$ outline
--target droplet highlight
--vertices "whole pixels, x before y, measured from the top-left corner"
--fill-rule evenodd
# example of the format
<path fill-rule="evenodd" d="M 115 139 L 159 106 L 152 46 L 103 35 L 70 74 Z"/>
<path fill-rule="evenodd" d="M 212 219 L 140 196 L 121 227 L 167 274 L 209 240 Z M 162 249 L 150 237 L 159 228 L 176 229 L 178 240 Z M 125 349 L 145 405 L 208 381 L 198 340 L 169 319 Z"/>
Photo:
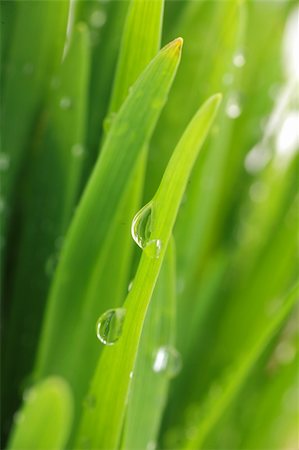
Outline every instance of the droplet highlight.
<path fill-rule="evenodd" d="M 96 10 L 91 14 L 90 19 L 90 25 L 95 28 L 100 28 L 106 23 L 107 17 L 105 12 L 101 10 Z"/>
<path fill-rule="evenodd" d="M 182 361 L 180 353 L 172 346 L 161 346 L 157 351 L 154 358 L 153 368 L 153 372 L 165 374 L 167 377 L 172 378 L 176 376 L 181 370 L 182 366 Z"/>
<path fill-rule="evenodd" d="M 64 110 L 70 109 L 72 105 L 72 102 L 70 98 L 68 97 L 62 97 L 60 100 L 60 108 Z"/>
<path fill-rule="evenodd" d="M 227 116 L 232 119 L 236 119 L 237 118 L 241 115 L 242 111 L 238 98 L 234 96 L 230 97 L 232 98 L 229 98 L 227 103 L 225 111 Z"/>
<path fill-rule="evenodd" d="M 84 154 L 85 150 L 83 145 L 79 143 L 72 145 L 71 151 L 72 155 L 76 158 L 82 157 Z"/>
<path fill-rule="evenodd" d="M 96 330 L 97 338 L 105 345 L 114 345 L 118 341 L 121 336 L 125 317 L 126 311 L 124 308 L 118 308 L 114 309 L 111 309 L 102 314 L 98 320 L 96 326 Z"/>
<path fill-rule="evenodd" d="M 156 240 L 150 240 L 146 245 L 144 249 L 145 252 L 149 257 L 154 258 L 159 258 L 162 248 L 162 241 L 158 239 Z"/>
<path fill-rule="evenodd" d="M 236 53 L 235 54 L 233 57 L 233 62 L 234 66 L 238 68 L 242 68 L 245 65 L 246 61 L 245 57 L 243 53 L 243 52 L 240 51 Z"/>

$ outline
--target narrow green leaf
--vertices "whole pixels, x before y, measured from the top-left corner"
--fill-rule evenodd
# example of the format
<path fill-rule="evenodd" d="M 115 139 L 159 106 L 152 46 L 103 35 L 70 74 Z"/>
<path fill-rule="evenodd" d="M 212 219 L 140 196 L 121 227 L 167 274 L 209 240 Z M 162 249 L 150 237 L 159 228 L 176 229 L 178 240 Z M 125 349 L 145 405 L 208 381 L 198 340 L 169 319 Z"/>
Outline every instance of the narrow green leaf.
<path fill-rule="evenodd" d="M 127 16 L 121 44 L 120 52 L 116 69 L 113 90 L 110 102 L 109 113 L 116 112 L 122 104 L 128 93 L 129 89 L 133 84 L 149 62 L 157 52 L 160 47 L 164 0 L 131 0 Z"/>
<path fill-rule="evenodd" d="M 161 50 L 137 81 L 115 119 L 108 135 L 102 152 L 76 212 L 64 245 L 50 295 L 36 368 L 36 377 L 52 373 L 62 374 L 71 384 L 79 408 L 99 353 L 94 332 L 95 322 L 106 300 L 101 300 L 101 292 L 95 290 L 98 274 L 102 277 L 106 269 L 110 254 L 104 253 L 112 246 L 106 240 L 109 235 L 113 240 L 113 234 L 109 234 L 112 229 L 120 231 L 117 214 L 123 214 L 125 197 L 131 184 L 134 180 L 136 159 L 141 153 L 153 130 L 170 88 L 180 59 L 181 40 L 177 39 Z M 87 348 L 90 356 L 88 365 L 84 366 L 78 354 L 78 348 Z M 81 323 L 83 307 L 85 312 L 85 318 Z M 86 292 L 89 308 L 85 304 Z M 84 330 L 81 335 L 80 322 Z"/>
<path fill-rule="evenodd" d="M 56 377 L 51 377 L 38 384 L 25 393 L 23 405 L 21 409 L 16 415 L 15 422 L 8 445 L 8 449 L 15 450 L 30 450 L 34 449 L 53 450 L 62 450 L 66 443 L 72 420 L 73 404 L 71 393 L 69 387 L 63 379 Z"/>
<path fill-rule="evenodd" d="M 157 440 L 161 419 L 167 398 L 170 374 L 167 374 L 167 366 L 157 374 L 159 368 L 153 369 L 158 353 L 170 349 L 171 355 L 166 354 L 165 358 L 178 357 L 177 361 L 168 361 L 179 369 L 180 358 L 175 349 L 175 325 L 176 313 L 175 290 L 175 267 L 174 240 L 172 240 L 168 247 L 146 316 L 140 342 L 130 390 L 122 441 L 122 449 L 142 449 L 154 447 Z"/>
<path fill-rule="evenodd" d="M 159 258 L 149 257 L 145 251 L 142 255 L 133 286 L 124 304 L 126 315 L 122 335 L 116 346 L 105 349 L 100 358 L 91 386 L 89 395 L 97 400 L 94 408 L 85 410 L 79 431 L 77 445 L 87 438 L 91 447 L 108 449 L 117 447 L 120 437 L 128 395 L 130 383 L 130 374 L 133 370 L 146 313 L 163 260 L 186 184 L 199 150 L 205 138 L 214 119 L 221 97 L 220 95 L 215 95 L 206 102 L 193 119 L 177 146 L 167 168 L 159 188 L 152 202 L 151 234 L 150 239 L 155 245 L 158 241 L 161 245 Z M 115 399 L 112 403 L 111 398 Z"/>
<path fill-rule="evenodd" d="M 255 341 L 251 347 L 243 349 L 243 356 L 234 365 L 227 378 L 222 385 L 222 391 L 215 403 L 215 399 L 211 402 L 203 406 L 205 413 L 203 418 L 198 427 L 194 437 L 187 442 L 185 448 L 189 450 L 194 449 L 204 449 L 204 442 L 208 435 L 217 424 L 218 419 L 219 420 L 239 391 L 250 372 L 275 333 L 279 330 L 286 320 L 293 308 L 299 299 L 299 285 L 297 284 L 286 297 L 282 306 L 265 327 L 260 334 L 256 337 Z"/>

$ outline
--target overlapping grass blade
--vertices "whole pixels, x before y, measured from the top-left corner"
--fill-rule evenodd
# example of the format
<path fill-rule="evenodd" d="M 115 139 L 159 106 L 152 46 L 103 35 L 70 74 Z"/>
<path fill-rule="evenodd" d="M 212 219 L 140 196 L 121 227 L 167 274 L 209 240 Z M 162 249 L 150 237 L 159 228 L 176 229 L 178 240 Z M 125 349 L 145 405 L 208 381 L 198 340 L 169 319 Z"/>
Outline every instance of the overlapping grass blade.
<path fill-rule="evenodd" d="M 86 98 L 89 63 L 87 30 L 83 25 L 74 30 L 69 50 L 60 68 L 55 74 L 53 90 L 49 103 L 45 107 L 44 116 L 46 117 L 40 141 L 28 165 L 28 177 L 22 204 L 22 231 L 15 263 L 15 282 L 12 289 L 11 310 L 7 329 L 11 332 L 6 338 L 5 379 L 10 388 L 5 391 L 6 404 L 9 408 L 5 415 L 10 416 L 17 407 L 16 388 L 31 371 L 50 282 L 56 267 L 64 237 L 78 199 L 84 155 L 84 144 L 86 113 Z M 19 354 L 19 358 L 10 358 L 10 354 Z M 44 209 L 43 217 L 39 212 Z M 21 340 L 20 336 L 29 336 Z"/>
<path fill-rule="evenodd" d="M 73 411 L 73 401 L 69 387 L 64 380 L 57 377 L 51 377 L 44 380 L 29 390 L 24 397 L 24 403 L 21 409 L 17 414 L 11 436 L 8 445 L 8 449 L 15 450 L 31 450 L 34 448 L 38 449 L 53 450 L 53 449 L 62 450 L 65 446 L 71 426 Z"/>
<path fill-rule="evenodd" d="M 169 383 L 169 375 L 166 367 L 162 368 L 161 373 L 157 373 L 159 368 L 153 369 L 158 352 L 164 349 L 170 349 L 174 351 L 175 341 L 176 315 L 175 286 L 175 254 L 174 241 L 173 238 L 168 247 L 146 316 L 139 345 L 137 357 L 131 383 L 122 441 L 122 448 L 126 449 L 155 447 L 163 411 L 166 403 Z M 180 362 L 171 361 L 171 364 L 180 364 Z"/>
<path fill-rule="evenodd" d="M 7 63 L 10 67 L 9 77 L 7 76 L 4 84 L 2 113 L 7 125 L 2 129 L 2 146 L 3 152 L 9 160 L 9 170 L 4 173 L 2 184 L 3 196 L 7 215 L 12 207 L 11 203 L 16 189 L 16 182 L 23 164 L 26 160 L 25 155 L 26 145 L 30 136 L 35 118 L 38 113 L 42 103 L 45 98 L 50 78 L 61 59 L 64 45 L 68 15 L 69 1 L 57 2 L 50 1 L 40 2 L 29 1 L 16 3 L 14 34 L 7 58 Z M 18 124 L 17 130 L 14 126 Z M 31 27 L 34 22 L 35 26 Z"/>
<path fill-rule="evenodd" d="M 228 407 L 230 403 L 238 393 L 248 375 L 272 338 L 275 333 L 282 327 L 295 305 L 299 299 L 299 285 L 297 284 L 284 300 L 283 304 L 279 311 L 274 314 L 260 334 L 256 336 L 253 345 L 248 348 L 246 346 L 243 350 L 243 357 L 233 365 L 232 369 L 226 379 L 222 384 L 222 390 L 215 404 L 215 397 L 211 403 L 204 406 L 204 416 L 200 422 L 194 437 L 189 440 L 185 447 L 187 449 L 199 449 L 204 448 L 204 442 L 208 435 L 217 424 L 217 422 Z"/>
<path fill-rule="evenodd" d="M 77 210 L 65 243 L 52 287 L 36 368 L 36 376 L 40 377 L 53 372 L 64 375 L 72 386 L 78 407 L 87 388 L 87 384 L 99 352 L 94 332 L 95 322 L 105 302 L 105 298 L 101 298 L 101 292 L 92 290 L 96 284 L 98 275 L 101 271 L 102 263 L 108 261 L 105 252 L 110 245 L 106 241 L 108 235 L 111 243 L 115 237 L 109 234 L 117 224 L 119 210 L 126 202 L 124 198 L 133 179 L 135 163 L 144 145 L 149 139 L 169 91 L 179 62 L 181 41 L 176 40 L 161 50 L 135 84 L 130 94 L 115 119 L 107 136 L 103 150 Z M 87 348 L 89 358 L 84 365 L 78 356 L 78 348 Z M 86 317 L 81 321 L 83 310 Z M 140 97 L 140 91 L 145 94 Z"/>
<path fill-rule="evenodd" d="M 221 98 L 218 94 L 206 102 L 193 119 L 177 146 L 167 168 L 158 190 L 152 201 L 151 226 L 150 239 L 152 243 L 160 243 L 162 249 L 158 258 L 151 258 L 144 251 L 135 277 L 133 286 L 124 304 L 126 315 L 122 335 L 117 345 L 105 349 L 101 356 L 88 395 L 95 399 L 96 404 L 94 408 L 85 409 L 77 439 L 77 446 L 83 440 L 88 439 L 89 445 L 96 448 L 117 448 L 123 423 L 130 383 L 130 374 L 134 367 L 145 316 L 163 260 L 186 185 L 199 150 L 205 138 L 214 119 Z M 180 50 L 181 40 L 176 42 L 176 52 Z M 115 400 L 112 405 L 111 398 Z"/>

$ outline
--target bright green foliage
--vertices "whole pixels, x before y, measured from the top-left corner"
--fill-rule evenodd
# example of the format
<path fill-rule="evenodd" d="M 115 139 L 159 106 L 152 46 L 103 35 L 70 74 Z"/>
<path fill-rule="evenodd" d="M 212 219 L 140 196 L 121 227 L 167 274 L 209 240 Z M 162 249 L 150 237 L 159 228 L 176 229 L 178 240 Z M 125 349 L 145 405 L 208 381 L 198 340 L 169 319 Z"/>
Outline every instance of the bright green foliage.
<path fill-rule="evenodd" d="M 298 420 L 297 390 L 298 348 L 298 141 L 295 128 L 298 121 L 298 78 L 294 58 L 294 30 L 298 28 L 298 8 L 293 0 L 264 2 L 252 0 L 209 1 L 117 0 L 28 1 L 4 0 L 1 6 L 1 79 L 2 107 L 0 170 L 1 175 L 2 325 L 2 448 L 39 450 L 43 449 L 122 450 L 185 449 L 278 450 L 296 447 Z M 122 307 L 118 316 L 108 312 Z"/>
<path fill-rule="evenodd" d="M 55 449 L 59 450 L 64 448 L 67 440 L 72 420 L 73 406 L 71 393 L 68 385 L 62 379 L 53 377 L 45 380 L 38 384 L 33 388 L 25 392 L 24 397 L 24 403 L 22 409 L 16 414 L 15 423 L 9 443 L 8 448 L 17 450 L 21 449 L 25 450 L 29 450 L 34 448 L 39 449 L 51 450 Z"/>

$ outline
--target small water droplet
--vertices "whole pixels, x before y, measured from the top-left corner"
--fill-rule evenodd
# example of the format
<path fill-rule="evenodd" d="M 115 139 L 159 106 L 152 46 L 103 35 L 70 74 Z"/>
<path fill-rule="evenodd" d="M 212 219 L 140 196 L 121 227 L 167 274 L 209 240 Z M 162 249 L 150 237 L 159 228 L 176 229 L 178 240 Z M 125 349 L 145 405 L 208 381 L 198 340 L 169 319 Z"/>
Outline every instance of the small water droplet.
<path fill-rule="evenodd" d="M 117 308 L 115 309 L 111 309 L 102 314 L 98 320 L 96 326 L 96 333 L 98 338 L 103 344 L 108 345 L 112 345 L 116 343 L 121 335 L 124 321 L 126 312 L 125 308 Z"/>
<path fill-rule="evenodd" d="M 88 395 L 85 399 L 84 403 L 87 408 L 91 409 L 95 408 L 97 402 L 96 401 L 96 397 L 93 395 Z"/>
<path fill-rule="evenodd" d="M 152 201 L 144 206 L 141 210 L 137 212 L 133 219 L 131 229 L 131 233 L 134 240 L 141 249 L 144 249 L 150 240 L 151 231 L 152 211 Z"/>
<path fill-rule="evenodd" d="M 134 374 L 132 370 L 130 373 L 130 379 L 132 379 Z"/>
<path fill-rule="evenodd" d="M 0 153 L 0 171 L 3 172 L 7 171 L 8 170 L 10 165 L 10 161 L 9 156 L 5 153 Z"/>
<path fill-rule="evenodd" d="M 133 286 L 133 280 L 131 280 L 128 286 L 128 292 L 130 292 Z"/>
<path fill-rule="evenodd" d="M 155 441 L 151 441 L 147 443 L 146 450 L 155 450 L 157 447 L 157 445 Z"/>
<path fill-rule="evenodd" d="M 234 119 L 238 118 L 241 115 L 242 111 L 240 104 L 237 98 L 238 97 L 232 96 L 233 97 L 229 98 L 226 106 L 226 114 L 229 118 Z"/>
<path fill-rule="evenodd" d="M 47 274 L 50 278 L 53 275 L 57 266 L 59 258 L 57 254 L 55 253 L 51 255 L 50 255 L 46 262 L 45 268 L 46 276 Z"/>
<path fill-rule="evenodd" d="M 33 402 L 36 398 L 37 394 L 35 389 L 31 388 L 31 389 L 26 389 L 23 395 L 23 400 L 26 402 Z"/>
<path fill-rule="evenodd" d="M 244 66 L 246 62 L 245 56 L 244 56 L 243 52 L 239 51 L 233 57 L 233 63 L 235 67 L 240 68 Z"/>
<path fill-rule="evenodd" d="M 147 255 L 148 256 L 152 258 L 159 258 L 162 248 L 162 241 L 158 239 L 154 240 L 151 240 L 147 243 L 146 244 L 144 250 Z"/>
<path fill-rule="evenodd" d="M 85 150 L 83 145 L 79 143 L 75 144 L 74 144 L 71 149 L 71 152 L 74 157 L 80 157 L 84 155 Z"/>
<path fill-rule="evenodd" d="M 97 28 L 101 28 L 106 22 L 107 18 L 106 13 L 102 10 L 94 10 L 90 17 L 90 23 L 92 27 Z"/>
<path fill-rule="evenodd" d="M 64 110 L 70 109 L 72 105 L 72 101 L 71 101 L 70 97 L 65 97 L 67 96 L 60 98 L 60 108 Z"/>
<path fill-rule="evenodd" d="M 109 131 L 111 127 L 116 116 L 116 114 L 117 113 L 113 112 L 109 114 L 108 115 L 105 119 L 103 123 L 103 128 L 105 133 L 107 134 Z"/>
<path fill-rule="evenodd" d="M 153 368 L 154 372 L 159 373 L 164 373 L 170 378 L 175 377 L 180 371 L 182 367 L 182 362 L 180 353 L 172 346 L 164 346 L 159 348 L 155 356 L 154 361 Z"/>
<path fill-rule="evenodd" d="M 54 76 L 51 80 L 50 85 L 53 90 L 55 90 L 59 88 L 61 84 L 61 83 L 60 79 L 56 76 Z"/>
<path fill-rule="evenodd" d="M 34 66 L 31 62 L 27 62 L 23 65 L 22 69 L 23 73 L 27 76 L 32 75 L 34 71 Z"/>

